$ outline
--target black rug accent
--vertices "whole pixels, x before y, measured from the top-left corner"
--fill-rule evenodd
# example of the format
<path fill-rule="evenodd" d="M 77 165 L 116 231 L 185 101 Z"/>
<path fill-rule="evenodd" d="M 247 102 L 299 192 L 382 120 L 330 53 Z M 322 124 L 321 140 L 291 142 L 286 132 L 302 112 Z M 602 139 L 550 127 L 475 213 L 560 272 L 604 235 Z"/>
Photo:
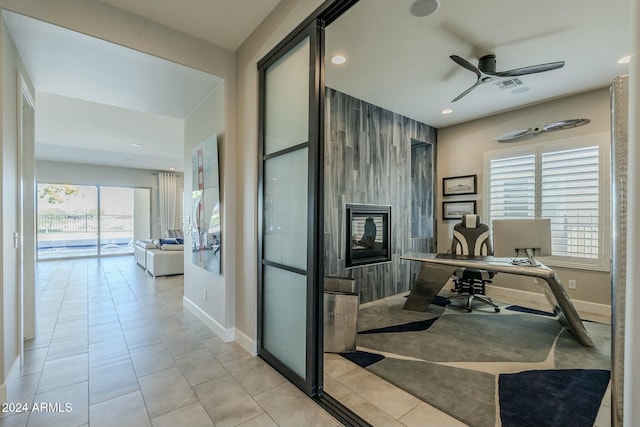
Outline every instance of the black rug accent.
<path fill-rule="evenodd" d="M 358 332 L 360 334 L 388 333 L 407 332 L 415 332 L 424 331 L 430 328 L 437 319 L 438 321 L 438 317 L 435 318 L 412 322 L 380 328 L 377 328 Z"/>
<path fill-rule="evenodd" d="M 450 302 L 449 299 L 438 295 L 434 299 L 430 304 L 431 304 L 443 307 L 447 306 Z"/>
<path fill-rule="evenodd" d="M 604 394 L 610 379 L 610 371 L 606 370 L 584 369 L 568 369 L 566 370 L 544 370 L 528 371 L 512 374 L 500 374 L 499 383 L 500 414 L 503 427 L 582 427 L 593 426 Z"/>
<path fill-rule="evenodd" d="M 364 368 L 365 368 L 386 358 L 379 354 L 361 351 L 355 351 L 357 352 L 344 353 L 340 353 L 341 356 L 355 363 Z"/>
<path fill-rule="evenodd" d="M 554 313 L 544 311 L 525 307 L 516 305 L 511 305 L 505 308 L 508 310 L 533 314 L 545 316 L 555 317 Z"/>
<path fill-rule="evenodd" d="M 444 307 L 448 305 L 450 303 L 449 299 L 438 295 L 431 301 L 430 305 L 431 304 Z M 408 295 L 405 295 L 404 298 L 408 298 Z"/>

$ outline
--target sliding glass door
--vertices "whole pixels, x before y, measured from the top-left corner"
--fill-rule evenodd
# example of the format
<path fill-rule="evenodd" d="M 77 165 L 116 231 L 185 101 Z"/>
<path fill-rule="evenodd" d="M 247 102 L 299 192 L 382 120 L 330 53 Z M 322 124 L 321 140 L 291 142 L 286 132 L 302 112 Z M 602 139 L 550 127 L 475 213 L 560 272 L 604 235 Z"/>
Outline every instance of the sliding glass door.
<path fill-rule="evenodd" d="M 317 395 L 318 373 L 318 342 L 319 300 L 318 261 L 321 257 L 319 231 L 320 184 L 318 179 L 321 162 L 319 146 L 319 68 L 309 65 L 318 63 L 321 30 L 314 22 L 282 45 L 259 64 L 261 88 L 260 139 L 261 158 L 259 199 L 261 212 L 259 284 L 259 316 L 258 353 L 309 395 Z"/>
<path fill-rule="evenodd" d="M 37 185 L 38 198 L 37 223 L 38 259 L 48 259 L 98 255 L 98 187 L 92 186 L 61 184 L 41 183 Z"/>
<path fill-rule="evenodd" d="M 37 230 L 38 250 L 37 256 L 39 260 L 80 257 L 92 257 L 106 255 L 121 255 L 133 253 L 133 242 L 135 238 L 148 238 L 150 233 L 150 188 L 138 188 L 41 183 L 38 186 Z"/>
<path fill-rule="evenodd" d="M 100 244 L 99 249 L 101 255 L 133 254 L 134 228 L 134 189 L 121 187 L 100 187 L 99 194 L 100 215 L 99 216 L 99 238 Z"/>

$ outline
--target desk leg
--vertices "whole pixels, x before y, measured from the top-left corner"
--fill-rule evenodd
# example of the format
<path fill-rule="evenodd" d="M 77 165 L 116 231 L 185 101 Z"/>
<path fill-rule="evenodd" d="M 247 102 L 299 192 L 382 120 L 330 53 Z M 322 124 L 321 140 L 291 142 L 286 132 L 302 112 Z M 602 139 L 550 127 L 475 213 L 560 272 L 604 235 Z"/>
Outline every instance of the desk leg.
<path fill-rule="evenodd" d="M 554 277 L 547 279 L 536 278 L 536 282 L 543 287 L 547 299 L 554 309 L 554 313 L 558 315 L 559 322 L 568 329 L 577 341 L 584 346 L 593 347 L 594 345 L 576 310 L 559 279 L 554 272 Z"/>
<path fill-rule="evenodd" d="M 404 304 L 403 309 L 407 310 L 424 312 L 437 295 L 454 273 L 459 267 L 453 266 L 434 264 L 427 265 L 423 262 L 420 274 L 414 284 L 413 288 Z"/>

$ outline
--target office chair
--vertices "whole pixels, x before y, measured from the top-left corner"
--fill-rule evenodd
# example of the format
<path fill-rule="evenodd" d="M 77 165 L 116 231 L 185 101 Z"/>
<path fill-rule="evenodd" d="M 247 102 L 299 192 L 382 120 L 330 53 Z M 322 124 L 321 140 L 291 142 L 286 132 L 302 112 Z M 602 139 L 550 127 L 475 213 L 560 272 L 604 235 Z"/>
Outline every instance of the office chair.
<path fill-rule="evenodd" d="M 467 214 L 462 217 L 462 221 L 454 226 L 452 249 L 452 253 L 458 255 L 483 256 L 488 256 L 492 255 L 492 250 L 489 235 L 489 227 L 485 224 L 481 224 L 479 215 L 473 214 Z M 474 300 L 478 300 L 493 307 L 496 313 L 501 310 L 490 298 L 485 295 L 485 283 L 491 283 L 494 273 L 484 270 L 462 267 L 455 272 L 454 287 L 452 290 L 460 295 L 449 298 L 449 303 L 451 299 L 466 298 L 466 312 L 472 312 L 471 304 Z"/>

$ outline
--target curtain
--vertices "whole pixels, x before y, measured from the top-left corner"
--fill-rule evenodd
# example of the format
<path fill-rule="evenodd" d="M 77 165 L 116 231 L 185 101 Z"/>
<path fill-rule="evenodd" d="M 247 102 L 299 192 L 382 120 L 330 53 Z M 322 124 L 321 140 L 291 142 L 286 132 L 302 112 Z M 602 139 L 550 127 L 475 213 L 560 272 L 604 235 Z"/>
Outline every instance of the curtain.
<path fill-rule="evenodd" d="M 158 174 L 159 202 L 160 232 L 162 237 L 168 237 L 168 230 L 181 229 L 182 215 L 182 189 L 180 184 L 181 178 L 179 174 L 162 172 Z"/>

